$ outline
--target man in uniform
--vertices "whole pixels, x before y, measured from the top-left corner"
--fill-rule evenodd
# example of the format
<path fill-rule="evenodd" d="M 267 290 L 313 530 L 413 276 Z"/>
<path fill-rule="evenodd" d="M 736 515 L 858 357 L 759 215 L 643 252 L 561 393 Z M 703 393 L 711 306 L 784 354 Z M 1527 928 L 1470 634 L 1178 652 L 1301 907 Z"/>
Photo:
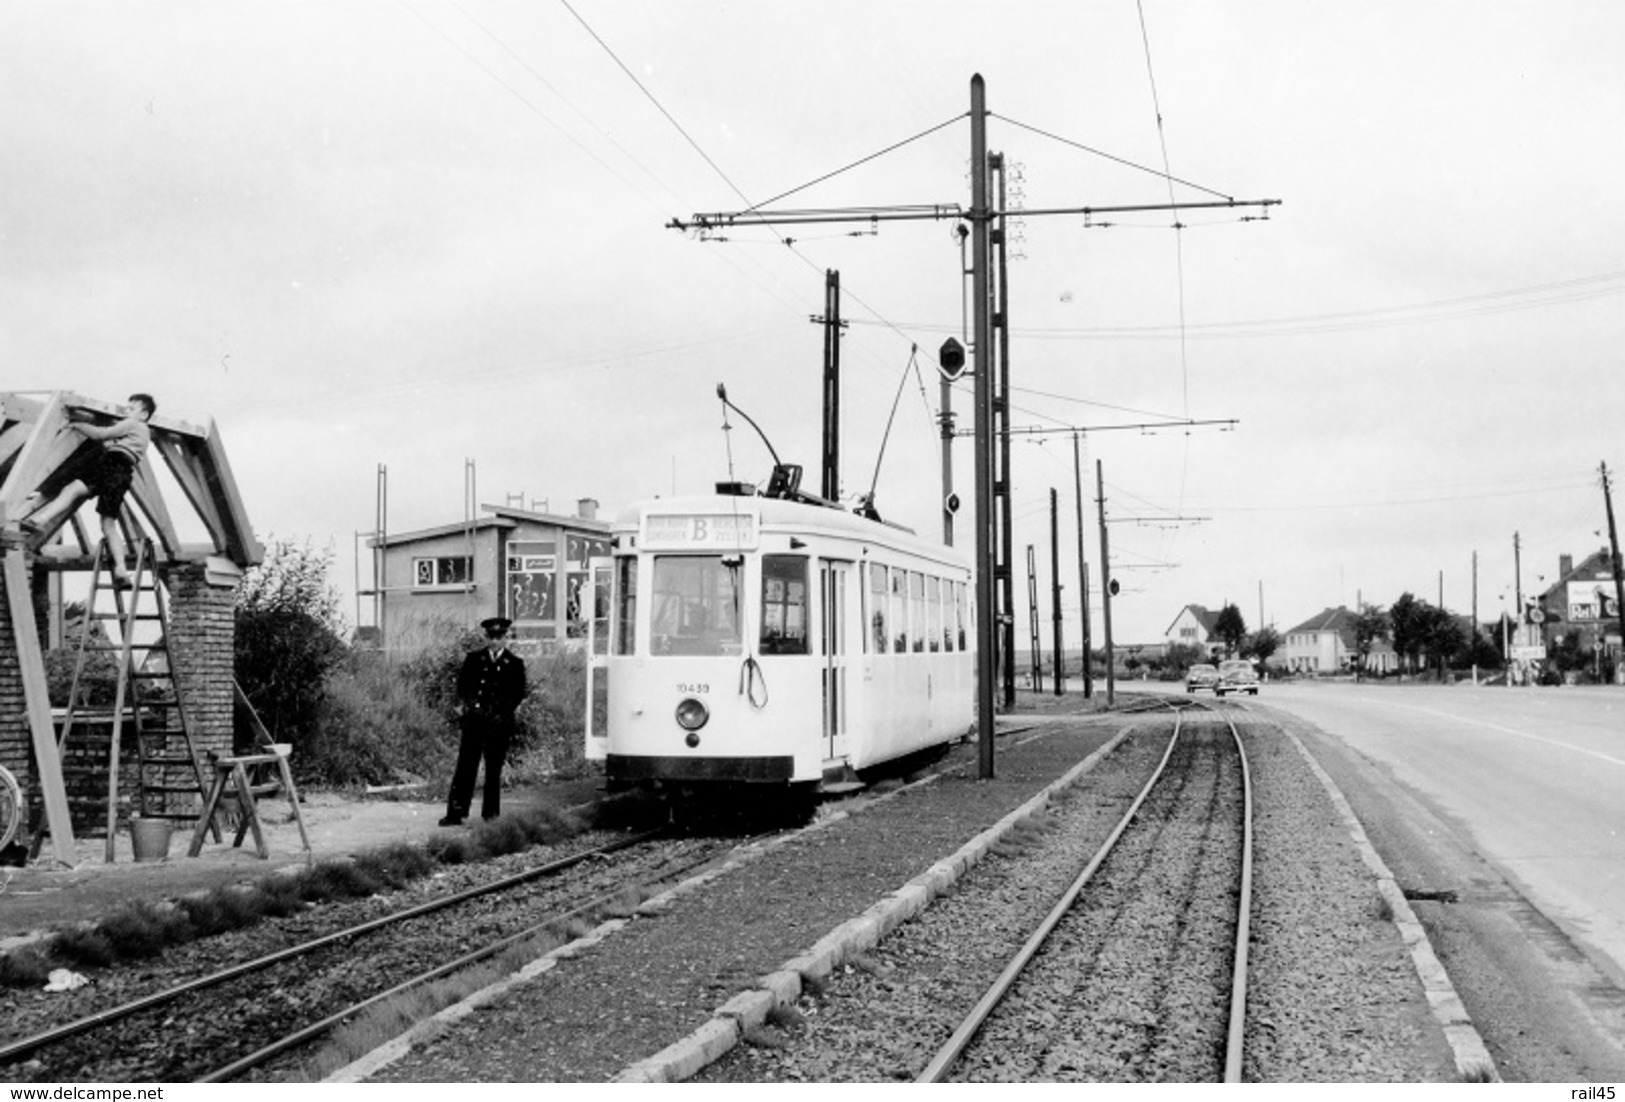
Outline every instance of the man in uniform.
<path fill-rule="evenodd" d="M 499 814 L 501 773 L 515 725 L 515 713 L 527 693 L 527 680 L 524 662 L 506 648 L 511 620 L 494 616 L 481 622 L 488 644 L 470 653 L 462 664 L 457 683 L 458 712 L 462 739 L 450 789 L 447 815 L 438 822 L 442 826 L 459 826 L 469 813 L 477 770 L 483 756 L 485 771 L 481 813 L 484 820 L 494 820 Z"/>

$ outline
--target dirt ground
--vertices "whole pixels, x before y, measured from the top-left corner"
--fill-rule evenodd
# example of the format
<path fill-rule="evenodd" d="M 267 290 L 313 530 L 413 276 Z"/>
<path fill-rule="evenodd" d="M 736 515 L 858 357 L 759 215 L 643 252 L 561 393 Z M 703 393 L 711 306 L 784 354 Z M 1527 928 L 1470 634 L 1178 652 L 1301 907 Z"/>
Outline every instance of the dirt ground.
<path fill-rule="evenodd" d="M 300 810 L 311 847 L 306 851 L 289 802 L 284 798 L 266 798 L 258 805 L 269 856 L 259 857 L 251 832 L 238 849 L 229 830 L 219 842 L 207 836 L 198 857 L 188 857 L 191 829 L 176 830 L 164 860 L 135 862 L 130 835 L 122 828 L 115 837 L 114 861 L 105 861 L 105 838 L 77 840 L 78 864 L 69 869 L 42 854 L 40 861 L 21 868 L 0 866 L 0 951 L 36 938 L 40 931 L 60 924 L 93 920 L 130 900 L 171 898 L 236 882 L 250 882 L 276 870 L 298 870 L 308 862 L 358 853 L 398 841 L 421 842 L 440 829 L 436 822 L 445 813 L 443 803 L 408 799 L 367 798 L 324 791 L 301 792 Z M 542 806 L 564 809 L 593 800 L 603 782 L 590 779 L 553 782 L 503 793 L 504 813 Z"/>

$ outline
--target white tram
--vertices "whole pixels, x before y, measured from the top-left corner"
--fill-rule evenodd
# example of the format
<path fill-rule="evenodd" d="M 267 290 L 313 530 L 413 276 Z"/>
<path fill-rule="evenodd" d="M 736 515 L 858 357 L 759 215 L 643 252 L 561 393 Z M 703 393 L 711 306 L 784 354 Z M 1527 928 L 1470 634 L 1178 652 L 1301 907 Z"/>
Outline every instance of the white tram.
<path fill-rule="evenodd" d="M 731 783 L 770 786 L 847 784 L 861 770 L 963 737 L 975 723 L 973 600 L 971 565 L 951 548 L 929 543 L 910 532 L 802 495 L 762 496 L 743 484 L 731 492 L 653 500 L 630 508 L 613 522 L 612 628 L 606 659 L 608 715 L 601 731 L 589 730 L 587 757 L 604 760 L 611 788 L 642 786 L 688 789 Z"/>

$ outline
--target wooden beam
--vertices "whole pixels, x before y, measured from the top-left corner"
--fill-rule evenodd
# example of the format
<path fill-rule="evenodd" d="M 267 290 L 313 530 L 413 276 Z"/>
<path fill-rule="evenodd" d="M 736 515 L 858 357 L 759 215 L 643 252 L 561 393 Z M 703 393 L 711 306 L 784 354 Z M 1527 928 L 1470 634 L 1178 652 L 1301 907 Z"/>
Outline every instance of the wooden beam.
<path fill-rule="evenodd" d="M 131 494 L 156 529 L 155 535 L 167 558 L 179 548 L 179 537 L 155 479 L 150 457 L 144 457 L 136 468 L 132 479 Z"/>
<path fill-rule="evenodd" d="M 27 494 L 37 488 L 51 473 L 74 453 L 82 442 L 82 438 L 70 429 L 66 409 L 60 399 L 54 396 L 45 405 L 0 487 L 0 508 L 6 518 L 19 515 Z"/>
<path fill-rule="evenodd" d="M 264 549 L 255 536 L 233 476 L 223 443 L 215 423 L 211 420 L 201 457 L 206 479 L 214 492 L 212 496 L 224 509 L 228 537 L 224 550 L 227 555 L 240 566 L 255 565 L 263 560 Z"/>
<path fill-rule="evenodd" d="M 71 868 L 77 864 L 77 846 L 74 838 L 50 707 L 43 656 L 39 643 L 28 574 L 23 548 L 7 541 L 4 553 L 4 574 L 10 617 L 24 689 L 24 697 L 41 791 L 53 850 L 58 861 Z"/>
<path fill-rule="evenodd" d="M 195 442 L 167 436 L 156 437 L 154 442 L 181 490 L 201 519 L 214 542 L 216 551 L 224 551 L 226 544 L 226 527 L 195 458 Z"/>

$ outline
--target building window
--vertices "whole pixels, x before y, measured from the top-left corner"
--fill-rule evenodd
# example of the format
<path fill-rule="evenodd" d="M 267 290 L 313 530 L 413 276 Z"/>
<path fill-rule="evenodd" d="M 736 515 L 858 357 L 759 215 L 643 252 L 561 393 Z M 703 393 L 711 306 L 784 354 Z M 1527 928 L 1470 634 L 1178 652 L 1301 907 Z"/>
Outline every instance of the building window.
<path fill-rule="evenodd" d="M 555 620 L 555 587 L 557 572 L 556 542 L 552 540 L 510 540 L 506 546 L 508 597 L 507 615 L 515 621 Z"/>
<path fill-rule="evenodd" d="M 465 585 L 472 580 L 472 559 L 468 556 L 445 556 L 441 557 L 421 557 L 413 559 L 413 588 L 431 588 L 444 586 Z"/>

